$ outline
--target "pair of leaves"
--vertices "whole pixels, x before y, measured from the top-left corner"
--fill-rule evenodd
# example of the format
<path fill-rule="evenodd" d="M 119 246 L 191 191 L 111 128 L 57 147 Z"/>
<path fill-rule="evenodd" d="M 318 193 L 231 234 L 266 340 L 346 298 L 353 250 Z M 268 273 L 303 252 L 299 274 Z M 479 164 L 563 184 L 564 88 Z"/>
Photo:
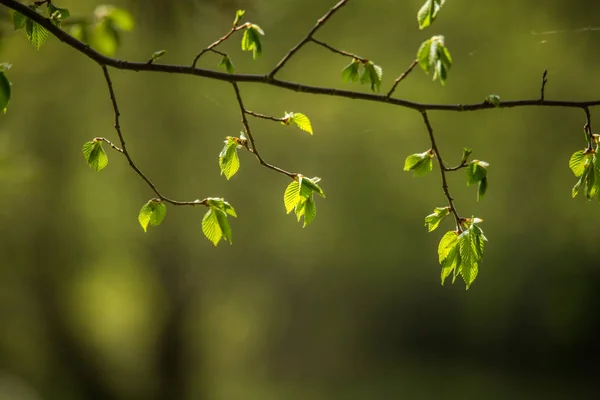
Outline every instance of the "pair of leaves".
<path fill-rule="evenodd" d="M 433 165 L 433 160 L 434 154 L 432 150 L 427 151 L 422 153 L 416 153 L 408 156 L 405 161 L 404 167 L 404 171 L 413 171 L 413 176 L 421 176 L 426 174 L 432 171 Z"/>
<path fill-rule="evenodd" d="M 239 169 L 240 165 L 239 156 L 238 158 L 237 150 L 242 147 L 243 144 L 246 139 L 242 132 L 241 138 L 227 136 L 225 142 L 224 140 L 225 145 L 221 151 L 219 155 L 219 165 L 222 176 L 223 174 L 229 180 Z"/>
<path fill-rule="evenodd" d="M 71 29 L 71 35 L 84 42 L 88 43 L 95 49 L 104 54 L 111 56 L 115 54 L 121 40 L 121 32 L 134 30 L 135 22 L 131 14 L 126 10 L 109 5 L 100 5 L 94 10 L 95 22 L 90 28 L 89 24 L 84 22 L 73 25 Z M 162 52 L 158 57 L 165 55 Z"/>
<path fill-rule="evenodd" d="M 214 246 L 217 246 L 220 240 L 223 239 L 232 243 L 232 231 L 227 216 L 230 215 L 237 218 L 237 214 L 232 206 L 221 198 L 208 198 L 206 202 L 209 209 L 204 216 L 202 222 L 202 230 L 207 239 L 212 242 Z"/>
<path fill-rule="evenodd" d="M 83 145 L 83 153 L 87 163 L 90 167 L 96 171 L 99 171 L 106 167 L 108 163 L 108 157 L 102 145 L 102 140 L 98 139 L 94 139 L 93 141 L 87 142 Z"/>
<path fill-rule="evenodd" d="M 600 158 L 595 151 L 589 150 L 581 150 L 574 153 L 569 160 L 569 166 L 575 176 L 579 179 L 572 189 L 572 196 L 575 197 L 583 186 L 585 196 L 589 201 L 600 194 Z"/>
<path fill-rule="evenodd" d="M 425 225 L 428 229 L 428 233 L 434 231 L 439 225 L 445 216 L 446 217 L 450 212 L 450 207 L 446 206 L 447 207 L 436 207 L 433 213 L 426 216 L 425 219 Z"/>
<path fill-rule="evenodd" d="M 289 184 L 284 193 L 284 205 L 288 214 L 294 209 L 299 222 L 301 217 L 304 217 L 304 222 L 303 227 L 305 227 L 313 221 L 316 215 L 316 205 L 314 201 L 313 194 L 316 193 L 325 198 L 324 192 L 317 183 L 321 180 L 317 177 L 311 178 L 306 178 L 301 174 L 297 174 L 293 182 Z"/>
<path fill-rule="evenodd" d="M 231 60 L 227 55 L 223 56 L 219 64 L 219 66 L 225 68 L 225 70 L 229 73 L 233 73 L 234 71 L 234 66 Z"/>
<path fill-rule="evenodd" d="M 13 25 L 15 30 L 25 28 L 26 36 L 28 40 L 35 48 L 39 50 L 49 36 L 49 32 L 46 28 L 34 21 L 19 13 L 14 10 L 13 17 Z M 59 27 L 62 25 L 62 20 L 69 17 L 70 13 L 68 9 L 56 7 L 55 5 L 48 1 L 46 9 L 47 15 L 53 24 Z M 40 5 L 34 3 L 29 7 L 37 13 Z"/>
<path fill-rule="evenodd" d="M 452 67 L 452 59 L 448 49 L 445 45 L 443 36 L 434 36 L 421 44 L 417 54 L 417 59 L 422 69 L 428 74 L 433 70 L 433 80 L 439 79 L 442 85 L 445 85 L 449 69 Z"/>
<path fill-rule="evenodd" d="M 486 161 L 474 160 L 468 164 L 466 169 L 467 179 L 467 186 L 474 184 L 478 184 L 477 201 L 483 198 L 486 192 L 488 187 L 487 172 L 487 167 L 490 165 Z"/>
<path fill-rule="evenodd" d="M 292 122 L 298 126 L 302 130 L 312 135 L 313 133 L 311 122 L 307 116 L 301 113 L 286 112 L 282 122 L 285 125 L 290 125 Z"/>
<path fill-rule="evenodd" d="M 144 231 L 147 232 L 148 226 L 157 226 L 161 224 L 165 217 L 167 209 L 165 204 L 159 199 L 152 199 L 145 204 L 144 204 L 140 211 L 138 216 L 138 220 Z"/>
<path fill-rule="evenodd" d="M 432 24 L 435 20 L 441 8 L 444 4 L 446 0 L 427 0 L 421 8 L 418 13 L 417 18 L 420 30 Z"/>
<path fill-rule="evenodd" d="M 258 25 L 247 23 L 246 28 L 243 35 L 241 43 L 241 47 L 243 51 L 253 51 L 253 59 L 255 59 L 262 54 L 262 46 L 260 36 L 265 34 L 264 32 Z"/>
<path fill-rule="evenodd" d="M 354 58 L 342 71 L 342 77 L 345 82 L 357 83 L 359 80 L 361 84 L 370 84 L 370 87 L 373 92 L 379 92 L 382 81 L 382 76 L 383 72 L 381 67 L 375 64 L 371 61 L 361 60 Z"/>
<path fill-rule="evenodd" d="M 10 102 L 11 92 L 11 83 L 6 75 L 6 70 L 10 69 L 11 65 L 3 62 L 0 66 L 0 109 L 5 113 Z"/>
<path fill-rule="evenodd" d="M 457 276 L 459 275 L 463 278 L 467 290 L 477 277 L 479 264 L 483 258 L 484 244 L 487 239 L 477 224 L 482 221 L 477 218 L 468 219 L 468 225 L 462 232 L 452 231 L 447 232 L 442 238 L 438 246 L 438 251 L 439 261 L 442 266 L 441 277 L 442 286 L 447 277 L 453 274 L 452 283 L 454 283 Z"/>

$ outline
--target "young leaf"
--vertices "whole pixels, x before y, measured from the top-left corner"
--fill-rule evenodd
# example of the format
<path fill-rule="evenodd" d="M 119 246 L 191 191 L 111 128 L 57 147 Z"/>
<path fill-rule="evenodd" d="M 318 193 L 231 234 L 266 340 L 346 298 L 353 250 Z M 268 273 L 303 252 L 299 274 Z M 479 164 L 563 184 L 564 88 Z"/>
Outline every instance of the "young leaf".
<path fill-rule="evenodd" d="M 421 176 L 431 172 L 433 165 L 433 152 L 429 151 L 422 153 L 417 153 L 410 155 L 406 158 L 404 167 L 404 171 L 413 171 L 413 176 Z"/>
<path fill-rule="evenodd" d="M 149 225 L 153 226 L 157 226 L 161 224 L 165 217 L 167 208 L 165 204 L 159 199 L 152 199 L 145 204 L 141 209 L 138 216 L 138 220 L 145 233 Z"/>
<path fill-rule="evenodd" d="M 461 164 L 465 164 L 469 161 L 468 160 L 472 153 L 472 149 L 467 148 L 463 148 L 461 163 Z"/>
<path fill-rule="evenodd" d="M 226 201 L 222 198 L 218 198 L 210 197 L 211 198 L 207 198 L 208 205 L 213 208 L 223 211 L 227 214 L 228 214 L 234 217 L 238 217 L 233 207 Z"/>
<path fill-rule="evenodd" d="M 108 159 L 107 155 L 102 146 L 102 142 L 99 140 L 93 140 L 95 141 L 86 142 L 83 146 L 83 153 L 86 160 L 89 166 L 96 171 L 99 171 L 106 167 L 108 163 Z"/>
<path fill-rule="evenodd" d="M 13 15 L 13 22 L 14 30 L 16 30 L 24 28 L 26 23 L 27 19 L 24 15 L 14 10 Z"/>
<path fill-rule="evenodd" d="M 5 113 L 10 102 L 11 92 L 11 84 L 6 75 L 5 71 L 3 69 L 0 73 L 0 111 L 3 111 Z"/>
<path fill-rule="evenodd" d="M 304 207 L 304 222 L 303 227 L 305 227 L 313 221 L 316 215 L 316 205 L 312 196 L 312 195 L 306 199 Z"/>
<path fill-rule="evenodd" d="M 56 16 L 59 20 L 63 20 L 70 17 L 70 13 L 68 9 L 65 8 L 61 8 L 57 7 L 51 3 L 47 3 L 48 13 L 49 17 Z"/>
<path fill-rule="evenodd" d="M 243 51 L 253 51 L 253 59 L 255 59 L 262 54 L 262 48 L 260 36 L 265 34 L 262 30 L 258 25 L 253 24 L 249 24 L 243 34 L 241 45 Z"/>
<path fill-rule="evenodd" d="M 359 79 L 359 74 L 358 70 L 359 70 L 360 61 L 356 59 L 353 59 L 342 71 L 342 77 L 345 83 L 346 82 L 356 83 Z"/>
<path fill-rule="evenodd" d="M 487 168 L 489 164 L 483 161 L 475 160 L 468 165 L 466 169 L 467 179 L 467 186 L 477 183 L 483 179 L 487 177 Z"/>
<path fill-rule="evenodd" d="M 440 81 L 444 86 L 448 72 L 452 65 L 452 59 L 448 49 L 445 45 L 443 36 L 433 36 L 433 37 L 422 43 L 417 53 L 417 59 L 422 69 L 428 74 L 433 70 L 433 80 L 440 79 Z"/>
<path fill-rule="evenodd" d="M 425 225 L 428 229 L 428 233 L 434 231 L 439 225 L 443 218 L 449 215 L 450 209 L 449 207 L 436 207 L 433 213 L 425 217 Z"/>
<path fill-rule="evenodd" d="M 223 236 L 223 232 L 216 214 L 218 212 L 223 212 L 219 210 L 216 210 L 211 207 L 206 213 L 203 218 L 202 223 L 202 230 L 207 239 L 212 242 L 215 247 Z"/>
<path fill-rule="evenodd" d="M 301 187 L 301 195 L 306 196 L 310 195 L 314 192 L 318 194 L 324 198 L 326 197 L 321 187 L 317 184 L 321 179 L 317 177 L 311 178 L 307 178 L 302 176 Z M 308 191 L 304 190 L 308 188 Z"/>
<path fill-rule="evenodd" d="M 110 5 L 99 5 L 94 11 L 94 13 L 99 20 L 109 20 L 112 25 L 116 28 L 125 31 L 131 31 L 134 29 L 135 21 L 133 17 L 127 10 Z"/>
<path fill-rule="evenodd" d="M 369 63 L 364 64 L 364 69 L 363 73 L 361 77 L 361 83 L 370 83 L 370 87 L 373 92 L 379 91 L 382 81 L 382 69 L 380 66 L 376 65 L 371 61 L 367 62 Z"/>
<path fill-rule="evenodd" d="M 245 10 L 237 10 L 235 18 L 233 24 L 234 27 L 237 27 L 239 23 L 243 18 L 245 13 Z"/>
<path fill-rule="evenodd" d="M 590 156 L 586 155 L 584 150 L 579 150 L 572 155 L 569 161 L 569 167 L 572 171 L 576 177 L 581 177 L 590 161 Z"/>
<path fill-rule="evenodd" d="M 223 56 L 220 63 L 219 64 L 220 67 L 224 67 L 227 72 L 229 73 L 233 73 L 234 71 L 234 66 L 229 57 L 227 56 Z"/>
<path fill-rule="evenodd" d="M 49 34 L 48 30 L 39 24 L 30 19 L 27 19 L 25 25 L 26 34 L 27 38 L 32 45 L 38 50 L 39 50 L 46 40 Z"/>
<path fill-rule="evenodd" d="M 440 241 L 438 247 L 439 264 L 443 264 L 448 257 L 452 249 L 456 246 L 458 237 L 458 233 L 455 231 L 447 231 L 444 235 Z"/>
<path fill-rule="evenodd" d="M 219 155 L 219 163 L 221 174 L 224 174 L 228 181 L 239 169 L 240 163 L 237 152 L 237 148 L 239 145 L 239 143 L 231 137 L 227 137 L 225 141 L 225 145 L 221 151 Z"/>
<path fill-rule="evenodd" d="M 163 56 L 168 52 L 164 49 L 162 50 L 157 51 L 152 54 L 151 59 L 152 61 L 156 61 L 157 60 Z"/>
<path fill-rule="evenodd" d="M 421 8 L 418 13 L 417 18 L 419 25 L 420 29 L 424 29 L 426 27 L 430 25 L 434 22 L 441 8 L 445 2 L 445 0 L 427 0 Z"/>
<path fill-rule="evenodd" d="M 284 203 L 286 210 L 287 215 L 296 207 L 300 200 L 300 183 L 294 179 L 287 187 L 284 193 Z"/>
<path fill-rule="evenodd" d="M 479 181 L 478 186 L 477 201 L 478 201 L 483 198 L 483 197 L 487 191 L 488 185 L 487 177 L 484 177 Z"/>
<path fill-rule="evenodd" d="M 301 113 L 292 113 L 290 116 L 291 121 L 295 123 L 300 129 L 307 132 L 312 135 L 313 133 L 311 122 L 307 116 Z"/>
<path fill-rule="evenodd" d="M 500 101 L 500 96 L 493 94 L 489 95 L 488 95 L 485 100 L 486 102 L 491 104 L 495 106 L 495 107 L 499 107 L 501 102 Z"/>
<path fill-rule="evenodd" d="M 111 56 L 115 54 L 120 42 L 120 34 L 111 20 L 107 19 L 103 19 L 95 25 L 93 32 L 90 38 L 92 47 L 93 47 L 100 52 L 106 55 Z"/>

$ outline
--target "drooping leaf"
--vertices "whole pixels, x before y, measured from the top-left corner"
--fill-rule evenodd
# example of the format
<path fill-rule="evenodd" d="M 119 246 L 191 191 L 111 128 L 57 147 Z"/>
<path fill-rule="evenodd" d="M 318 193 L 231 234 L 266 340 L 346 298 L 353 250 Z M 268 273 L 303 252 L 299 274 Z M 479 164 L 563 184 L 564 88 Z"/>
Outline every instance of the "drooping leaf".
<path fill-rule="evenodd" d="M 441 8 L 445 2 L 445 0 L 427 0 L 421 8 L 418 13 L 417 18 L 420 29 L 424 29 L 426 27 L 430 25 L 434 22 Z"/>
<path fill-rule="evenodd" d="M 440 79 L 441 84 L 444 85 L 447 78 L 448 72 L 452 65 L 452 59 L 449 51 L 445 45 L 443 36 L 433 36 L 433 37 L 422 43 L 417 53 L 417 59 L 421 68 L 428 74 L 433 71 L 433 80 Z"/>
<path fill-rule="evenodd" d="M 94 11 L 94 13 L 99 20 L 110 20 L 114 27 L 121 30 L 126 31 L 132 31 L 135 26 L 135 21 L 133 17 L 127 10 L 110 5 L 99 5 Z"/>
<path fill-rule="evenodd" d="M 579 150 L 573 154 L 570 158 L 569 163 L 569 167 L 572 171 L 576 177 L 582 177 L 583 173 L 590 161 L 591 157 L 585 154 L 585 150 Z"/>
<path fill-rule="evenodd" d="M 232 230 L 230 226 L 229 222 L 227 218 L 227 214 L 224 211 L 216 209 L 215 208 L 214 212 L 217 218 L 218 223 L 220 228 L 222 232 L 222 236 L 225 240 L 229 241 L 230 244 L 232 244 Z"/>
<path fill-rule="evenodd" d="M 483 161 L 475 160 L 468 165 L 466 169 L 467 179 L 467 186 L 478 183 L 487 176 L 487 168 L 489 164 Z"/>
<path fill-rule="evenodd" d="M 26 33 L 27 38 L 34 47 L 39 50 L 44 43 L 48 37 L 49 33 L 47 29 L 41 25 L 34 21 L 30 19 L 26 19 L 25 27 Z"/>
<path fill-rule="evenodd" d="M 204 216 L 202 222 L 202 230 L 207 239 L 212 242 L 214 246 L 217 246 L 223 235 L 223 232 L 218 219 L 216 212 L 220 212 L 220 210 L 216 210 L 210 207 Z"/>
<path fill-rule="evenodd" d="M 438 251 L 439 261 L 441 265 L 447 258 L 451 250 L 456 246 L 459 234 L 455 231 L 447 231 L 444 235 L 440 241 L 438 247 Z"/>
<path fill-rule="evenodd" d="M 422 153 L 416 153 L 408 156 L 405 161 L 404 167 L 404 171 L 413 171 L 413 176 L 422 176 L 432 171 L 433 165 L 433 152 L 429 151 Z"/>
<path fill-rule="evenodd" d="M 430 232 L 434 231 L 439 225 L 443 218 L 449 215 L 450 210 L 449 207 L 436 207 L 433 213 L 426 216 L 425 219 L 425 225 L 428 229 L 429 233 Z"/>
<path fill-rule="evenodd" d="M 14 10 L 13 15 L 13 25 L 15 30 L 18 30 L 24 28 L 26 23 L 27 19 L 24 15 Z"/>
<path fill-rule="evenodd" d="M 6 75 L 5 71 L 3 69 L 0 73 L 0 111 L 3 111 L 5 113 L 10 102 L 11 94 L 11 84 Z"/>
<path fill-rule="evenodd" d="M 93 140 L 95 141 L 86 142 L 83 146 L 82 150 L 85 158 L 89 166 L 96 171 L 99 171 L 106 167 L 108 163 L 108 159 L 107 155 L 102 146 L 102 142 L 98 140 Z"/>
<path fill-rule="evenodd" d="M 359 79 L 359 69 L 360 61 L 356 59 L 353 59 L 342 71 L 342 77 L 345 83 L 346 82 L 356 83 Z"/>
<path fill-rule="evenodd" d="M 487 191 L 488 185 L 488 181 L 486 176 L 479 181 L 478 186 L 477 201 L 478 201 L 483 198 L 483 197 Z"/>
<path fill-rule="evenodd" d="M 303 227 L 305 227 L 313 221 L 316 215 L 316 205 L 312 196 L 311 194 L 311 196 L 307 198 L 304 207 L 304 223 Z"/>
<path fill-rule="evenodd" d="M 140 211 L 138 216 L 138 220 L 145 233 L 149 225 L 152 226 L 157 226 L 161 224 L 166 214 L 167 209 L 165 204 L 159 199 L 152 199 L 145 204 L 144 204 Z"/>
<path fill-rule="evenodd" d="M 287 187 L 284 193 L 284 204 L 286 209 L 286 213 L 290 213 L 296 206 L 300 200 L 300 185 L 298 181 L 294 180 Z"/>
<path fill-rule="evenodd" d="M 106 55 L 111 56 L 115 54 L 120 43 L 120 34 L 112 20 L 108 19 L 103 19 L 95 25 L 90 38 L 92 47 L 98 51 Z"/>
<path fill-rule="evenodd" d="M 228 137 L 225 141 L 225 145 L 221 151 L 219 155 L 219 163 L 221 174 L 224 174 L 228 181 L 239 169 L 240 163 L 237 152 L 238 142 L 234 140 L 235 138 Z"/>
<path fill-rule="evenodd" d="M 219 64 L 220 67 L 224 67 L 227 72 L 230 73 L 234 73 L 234 66 L 232 62 L 228 56 L 223 56 Z"/>
<path fill-rule="evenodd" d="M 379 91 L 382 81 L 382 69 L 380 66 L 376 65 L 371 61 L 370 61 L 363 65 L 364 69 L 361 78 L 361 83 L 370 83 L 370 87 L 373 92 Z"/>
<path fill-rule="evenodd" d="M 253 59 L 255 59 L 262 54 L 262 46 L 260 36 L 264 34 L 263 30 L 257 25 L 253 24 L 249 24 L 243 34 L 241 45 L 243 51 L 253 51 Z"/>

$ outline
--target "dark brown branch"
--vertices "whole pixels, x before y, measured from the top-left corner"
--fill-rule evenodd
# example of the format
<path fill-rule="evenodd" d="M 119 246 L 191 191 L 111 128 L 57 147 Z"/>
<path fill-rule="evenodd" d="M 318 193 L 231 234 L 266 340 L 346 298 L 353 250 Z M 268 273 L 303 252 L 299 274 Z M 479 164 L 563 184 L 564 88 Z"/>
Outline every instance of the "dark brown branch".
<path fill-rule="evenodd" d="M 545 92 L 545 87 L 547 83 L 547 70 L 544 70 L 542 77 L 541 94 L 540 100 L 542 101 L 544 100 Z"/>
<path fill-rule="evenodd" d="M 192 63 L 191 68 L 195 68 L 198 61 L 200 57 L 206 53 L 206 52 L 211 51 L 221 55 L 226 56 L 226 54 L 213 49 L 217 46 L 229 38 L 233 33 L 237 31 L 246 28 L 247 23 L 240 26 L 234 27 L 226 34 L 222 37 L 207 47 L 197 54 Z"/>
<path fill-rule="evenodd" d="M 590 151 L 593 149 L 594 141 L 595 141 L 594 136 L 592 129 L 591 122 L 591 115 L 590 111 L 588 107 L 584 107 L 583 109 L 586 115 L 586 122 L 584 126 L 584 130 L 588 137 L 588 146 L 587 150 Z"/>
<path fill-rule="evenodd" d="M 316 44 L 317 44 L 337 54 L 348 57 L 360 60 L 361 62 L 365 63 L 368 61 L 367 59 L 351 53 L 345 51 L 339 50 L 325 43 L 313 38 L 309 39 Z"/>
<path fill-rule="evenodd" d="M 102 64 L 102 68 L 107 85 L 114 112 L 115 119 L 114 126 L 120 141 L 121 147 L 120 149 L 104 138 L 101 139 L 108 143 L 114 148 L 122 153 L 126 158 L 130 166 L 148 185 L 160 199 L 171 204 L 180 206 L 183 205 L 189 205 L 194 206 L 202 204 L 203 205 L 207 205 L 206 201 L 196 200 L 198 201 L 186 202 L 176 201 L 166 197 L 167 196 L 162 195 L 155 185 L 137 166 L 132 159 L 127 149 L 124 137 L 120 125 L 120 113 L 119 109 L 109 72 L 106 66 Z"/>
<path fill-rule="evenodd" d="M 418 60 L 415 59 L 405 71 L 395 80 L 393 85 L 389 91 L 386 95 L 388 98 L 393 94 L 400 82 L 406 78 L 418 63 Z"/>
<path fill-rule="evenodd" d="M 454 200 L 449 191 L 446 177 L 446 173 L 447 169 L 444 165 L 443 160 L 440 153 L 436 143 L 434 134 L 433 129 L 431 125 L 426 111 L 421 111 L 422 116 L 428 132 L 431 143 L 431 150 L 434 154 L 437 159 L 439 164 L 441 177 L 442 181 L 442 188 L 447 199 L 450 210 L 455 218 L 457 231 L 461 232 L 462 230 L 461 223 L 462 219 L 458 214 L 453 201 Z"/>
<path fill-rule="evenodd" d="M 232 83 L 234 89 L 241 113 L 242 121 L 243 127 L 244 125 L 245 132 L 249 139 L 251 144 L 251 148 L 245 147 L 254 154 L 260 163 L 262 165 L 270 169 L 288 176 L 293 179 L 294 179 L 297 174 L 286 171 L 280 168 L 266 162 L 257 150 L 254 137 L 251 132 L 249 124 L 247 119 L 246 114 L 251 114 L 244 107 L 239 88 L 236 82 Z"/>
<path fill-rule="evenodd" d="M 249 110 L 245 110 L 245 113 L 254 117 L 262 119 L 270 120 L 278 122 L 284 122 L 285 120 L 285 118 L 278 118 L 254 112 Z"/>
<path fill-rule="evenodd" d="M 421 111 L 430 110 L 461 112 L 497 108 L 496 106 L 485 101 L 479 103 L 465 104 L 431 104 L 414 102 L 371 93 L 342 90 L 333 88 L 312 86 L 276 79 L 269 75 L 241 74 L 233 74 L 181 65 L 175 65 L 141 62 L 132 62 L 108 57 L 96 51 L 86 44 L 78 40 L 54 25 L 46 18 L 15 0 L 0 0 L 1 4 L 19 12 L 43 26 L 56 37 L 63 42 L 100 64 L 123 70 L 138 71 L 145 71 L 191 75 L 229 82 L 244 82 L 264 84 L 286 89 L 291 91 L 385 103 Z M 532 106 L 579 108 L 590 107 L 600 105 L 600 99 L 587 101 L 556 101 L 536 99 L 529 100 L 502 101 L 498 108 L 506 108 Z"/>
<path fill-rule="evenodd" d="M 289 60 L 298 50 L 306 44 L 323 24 L 337 11 L 346 4 L 348 0 L 341 0 L 333 7 L 321 18 L 318 20 L 316 24 L 308 34 L 282 58 L 276 66 L 268 75 L 271 80 L 275 75 Z"/>

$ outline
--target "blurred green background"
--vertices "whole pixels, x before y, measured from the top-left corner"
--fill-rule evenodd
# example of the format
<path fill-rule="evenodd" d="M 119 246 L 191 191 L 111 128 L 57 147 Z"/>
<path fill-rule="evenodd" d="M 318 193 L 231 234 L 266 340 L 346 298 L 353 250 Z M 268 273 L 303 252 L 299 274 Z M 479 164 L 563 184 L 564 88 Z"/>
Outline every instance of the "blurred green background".
<path fill-rule="evenodd" d="M 237 136 L 242 126 L 231 85 L 194 77 L 112 70 L 122 115 L 121 123 L 133 158 L 167 196 L 184 201 L 219 195 L 234 204 L 240 218 L 231 220 L 235 244 L 215 247 L 200 232 L 204 209 L 170 207 L 163 225 L 144 234 L 137 221 L 137 212 L 153 194 L 115 151 L 109 151 L 109 167 L 97 174 L 87 167 L 81 152 L 82 143 L 100 135 L 116 141 L 112 110 L 100 66 L 52 38 L 37 52 L 20 31 L 13 35 L 5 9 L 0 60 L 12 63 L 13 96 L 8 113 L 0 117 L 0 399 L 213 399 L 217 400 L 326 399 L 575 399 L 596 398 L 600 291 L 598 232 L 600 205 L 570 196 L 575 179 L 566 165 L 571 153 L 583 147 L 584 112 L 575 109 L 525 108 L 461 113 L 433 112 L 430 116 L 443 155 L 449 163 L 459 162 L 461 147 L 473 147 L 474 157 L 490 162 L 488 196 L 477 204 L 475 187 L 465 187 L 463 171 L 449 176 L 459 213 L 481 217 L 489 241 L 478 279 L 468 292 L 463 283 L 440 285 L 436 248 L 443 231 L 453 228 L 448 220 L 432 235 L 423 227 L 423 217 L 445 202 L 437 171 L 419 180 L 402 171 L 405 156 L 429 148 L 426 130 L 418 112 L 380 104 L 296 93 L 254 84 L 240 85 L 247 109 L 280 117 L 287 110 L 309 115 L 316 135 L 267 121 L 250 120 L 261 153 L 268 161 L 292 171 L 321 176 L 327 199 L 317 198 L 318 216 L 305 230 L 284 210 L 282 198 L 288 179 L 259 166 L 251 154 L 241 153 L 242 169 L 228 182 L 219 172 L 217 160 L 225 135 Z M 417 69 L 397 88 L 396 97 L 431 103 L 473 103 L 495 92 L 503 99 L 538 98 L 542 71 L 548 69 L 547 99 L 598 99 L 599 31 L 577 29 L 600 26 L 598 1 L 448 1 L 433 27 L 419 31 L 415 16 L 423 0 L 350 1 L 316 36 L 334 46 L 374 60 L 384 71 L 384 91 L 411 62 L 422 40 L 442 33 L 455 61 L 445 88 Z M 114 0 L 135 15 L 136 30 L 124 35 L 118 58 L 145 61 L 155 50 L 166 49 L 165 63 L 189 64 L 196 53 L 228 30 L 238 7 L 265 30 L 263 56 L 254 63 L 250 54 L 239 51 L 239 36 L 224 45 L 239 72 L 264 73 L 304 36 L 335 0 L 213 0 L 167 1 Z M 349 60 L 309 44 L 282 71 L 279 78 L 317 85 L 366 91 L 368 87 L 341 83 L 340 72 Z M 55 3 L 75 16 L 89 16 L 100 2 L 93 0 L 65 0 Z M 200 60 L 201 67 L 215 68 L 220 59 L 210 52 Z"/>

